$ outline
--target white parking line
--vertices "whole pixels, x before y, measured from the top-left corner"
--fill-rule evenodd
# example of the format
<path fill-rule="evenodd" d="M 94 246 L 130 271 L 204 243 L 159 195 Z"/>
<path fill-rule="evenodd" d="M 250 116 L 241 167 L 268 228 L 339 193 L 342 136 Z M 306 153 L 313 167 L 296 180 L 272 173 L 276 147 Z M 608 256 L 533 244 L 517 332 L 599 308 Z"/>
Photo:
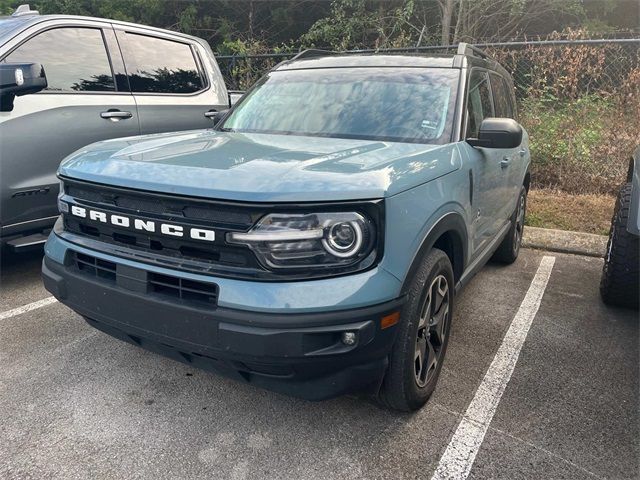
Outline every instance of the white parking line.
<path fill-rule="evenodd" d="M 0 320 L 2 320 L 16 316 L 51 304 L 57 301 L 53 296 L 51 296 L 41 300 L 10 310 L 0 313 Z"/>
<path fill-rule="evenodd" d="M 463 480 L 467 478 L 501 398 L 515 368 L 522 347 L 535 316 L 538 310 L 555 262 L 555 257 L 543 256 L 533 280 L 495 356 L 451 440 L 441 458 L 431 480 Z"/>

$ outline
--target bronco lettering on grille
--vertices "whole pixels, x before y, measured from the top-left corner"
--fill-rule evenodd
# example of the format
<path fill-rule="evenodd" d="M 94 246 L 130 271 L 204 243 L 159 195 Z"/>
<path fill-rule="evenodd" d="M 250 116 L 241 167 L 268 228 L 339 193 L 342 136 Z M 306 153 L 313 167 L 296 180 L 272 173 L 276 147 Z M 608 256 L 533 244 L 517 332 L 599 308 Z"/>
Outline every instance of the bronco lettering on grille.
<path fill-rule="evenodd" d="M 184 237 L 186 235 L 191 239 L 211 242 L 215 242 L 215 231 L 211 230 L 165 223 L 161 223 L 150 220 L 145 220 L 116 214 L 112 214 L 73 205 L 70 208 L 70 213 L 74 216 L 104 223 L 123 228 L 130 228 L 135 230 L 156 233 L 158 232 L 163 235 L 177 237 Z"/>

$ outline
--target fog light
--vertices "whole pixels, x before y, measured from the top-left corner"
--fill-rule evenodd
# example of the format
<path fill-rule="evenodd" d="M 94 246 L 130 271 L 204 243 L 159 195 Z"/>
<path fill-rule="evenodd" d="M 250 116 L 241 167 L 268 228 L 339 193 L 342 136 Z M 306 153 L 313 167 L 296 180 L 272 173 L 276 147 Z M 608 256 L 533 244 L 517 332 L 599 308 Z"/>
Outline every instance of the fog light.
<path fill-rule="evenodd" d="M 342 337 L 342 343 L 348 346 L 353 346 L 356 342 L 356 334 L 353 332 L 343 332 Z"/>

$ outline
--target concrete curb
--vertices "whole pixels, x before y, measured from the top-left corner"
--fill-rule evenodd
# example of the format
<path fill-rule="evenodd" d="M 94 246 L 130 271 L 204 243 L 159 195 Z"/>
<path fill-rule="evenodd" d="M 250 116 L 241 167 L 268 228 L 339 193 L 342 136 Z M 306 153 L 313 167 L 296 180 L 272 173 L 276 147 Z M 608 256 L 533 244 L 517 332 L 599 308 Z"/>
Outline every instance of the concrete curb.
<path fill-rule="evenodd" d="M 595 257 L 604 257 L 607 241 L 607 236 L 578 232 L 566 231 L 525 226 L 522 244 L 525 247 L 556 252 L 590 256 Z"/>

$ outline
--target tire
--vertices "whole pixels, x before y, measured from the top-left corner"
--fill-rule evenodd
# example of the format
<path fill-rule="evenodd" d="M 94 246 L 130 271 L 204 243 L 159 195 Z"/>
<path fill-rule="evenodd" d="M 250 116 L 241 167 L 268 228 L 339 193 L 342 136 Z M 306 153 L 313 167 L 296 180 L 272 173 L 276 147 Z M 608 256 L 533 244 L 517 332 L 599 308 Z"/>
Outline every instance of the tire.
<path fill-rule="evenodd" d="M 388 408 L 403 411 L 413 411 L 422 407 L 434 391 L 442 366 L 448 343 L 454 304 L 454 280 L 451 262 L 446 254 L 438 249 L 433 249 L 423 260 L 411 282 L 406 303 L 402 311 L 400 324 L 390 357 L 389 366 L 382 383 L 377 399 Z"/>
<path fill-rule="evenodd" d="M 632 188 L 631 183 L 627 183 L 621 188 L 617 198 L 611 225 L 600 286 L 601 297 L 606 304 L 639 309 L 639 246 L 640 242 L 639 237 L 628 232 L 627 228 Z"/>
<path fill-rule="evenodd" d="M 511 219 L 511 226 L 507 234 L 493 255 L 492 259 L 501 263 L 510 264 L 514 262 L 518 257 L 522 241 L 522 237 L 524 230 L 524 223 L 526 211 L 527 197 L 527 189 L 522 185 L 516 207 Z"/>

